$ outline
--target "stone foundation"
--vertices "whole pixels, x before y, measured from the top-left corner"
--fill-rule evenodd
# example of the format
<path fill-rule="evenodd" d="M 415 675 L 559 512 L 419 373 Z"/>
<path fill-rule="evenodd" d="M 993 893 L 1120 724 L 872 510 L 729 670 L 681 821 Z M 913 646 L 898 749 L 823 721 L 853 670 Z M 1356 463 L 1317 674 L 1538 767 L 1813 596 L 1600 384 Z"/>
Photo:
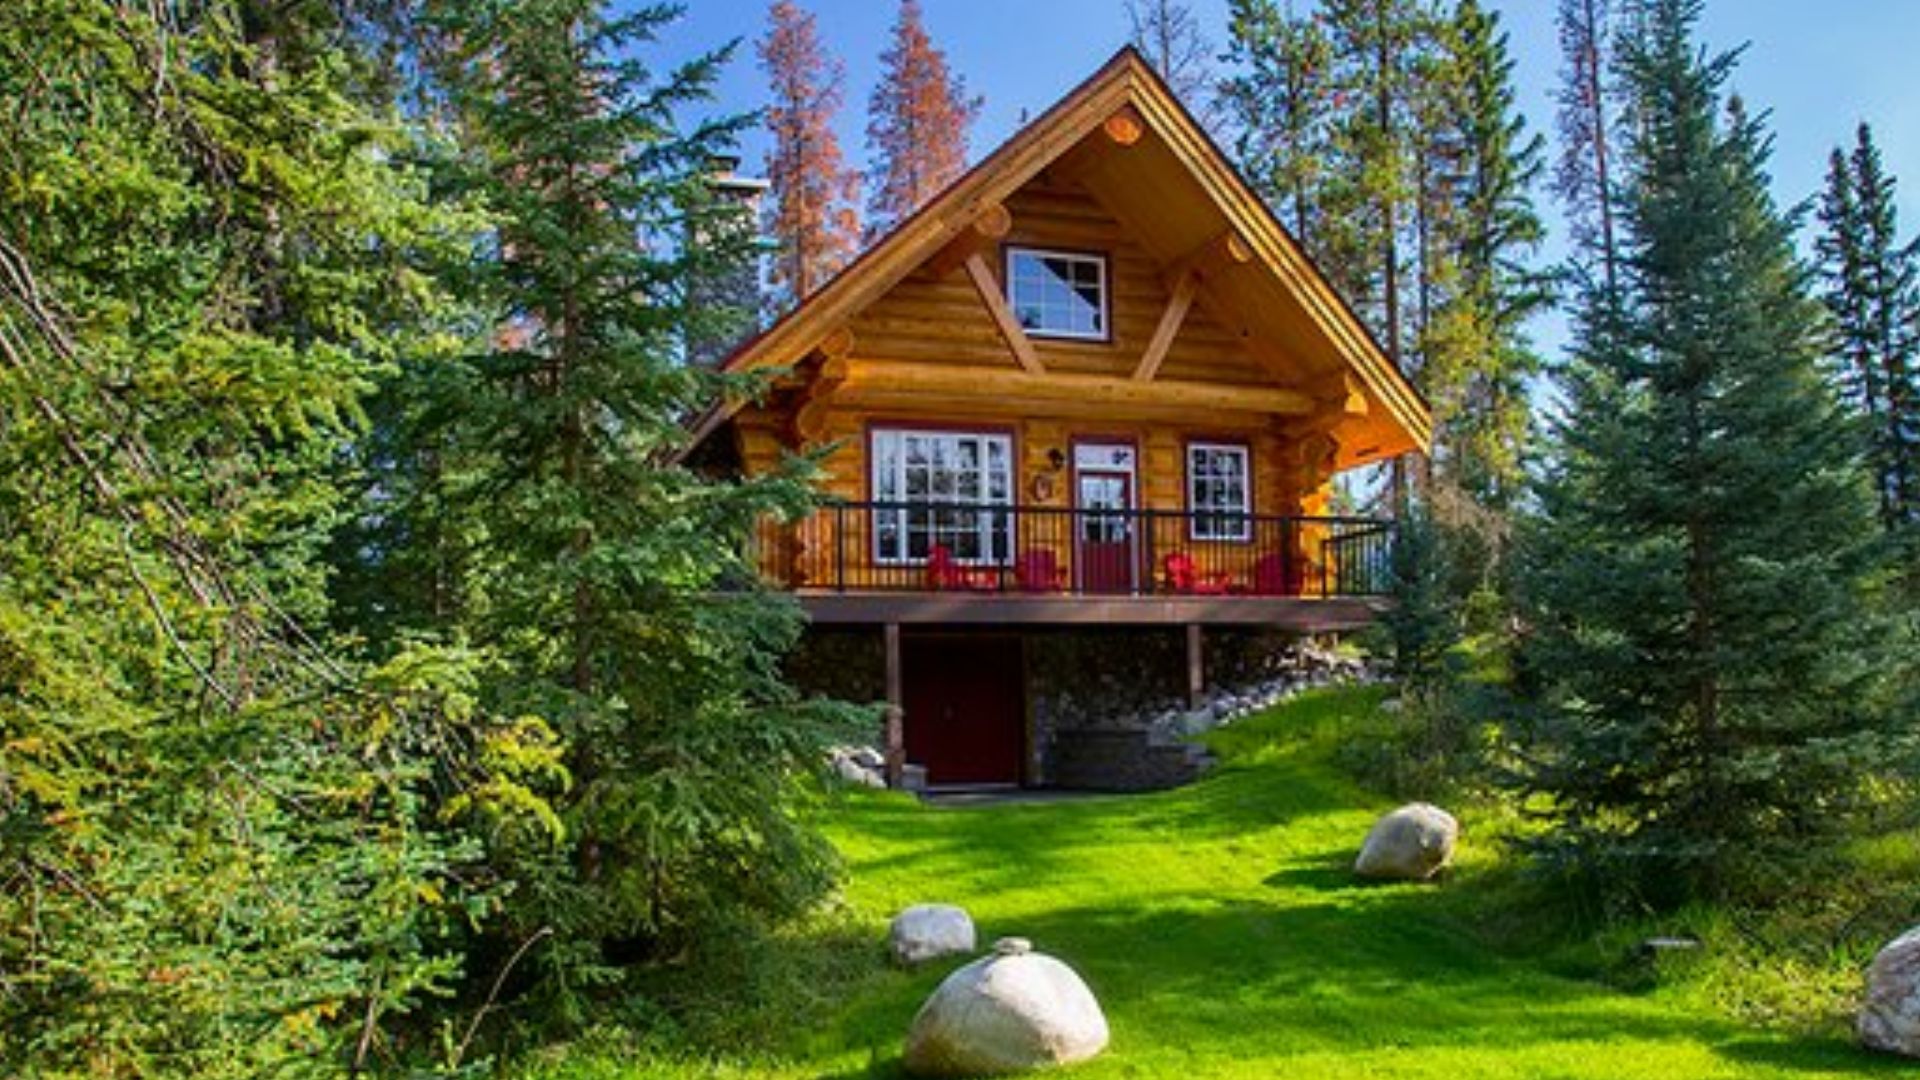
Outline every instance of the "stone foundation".
<path fill-rule="evenodd" d="M 1209 629 L 1205 635 L 1206 694 L 1200 708 L 1190 710 L 1186 697 L 1185 629 L 1181 627 L 1039 628 L 1020 634 L 1024 653 L 1026 718 L 1030 738 L 1026 780 L 1032 786 L 1115 791 L 1155 790 L 1187 783 L 1206 769 L 1210 759 L 1189 737 L 1265 707 L 1304 687 L 1367 675 L 1361 666 L 1306 647 L 1296 634 L 1228 628 Z M 882 631 L 876 627 L 811 628 L 786 665 L 789 677 L 803 691 L 864 703 L 885 699 L 885 659 Z"/>

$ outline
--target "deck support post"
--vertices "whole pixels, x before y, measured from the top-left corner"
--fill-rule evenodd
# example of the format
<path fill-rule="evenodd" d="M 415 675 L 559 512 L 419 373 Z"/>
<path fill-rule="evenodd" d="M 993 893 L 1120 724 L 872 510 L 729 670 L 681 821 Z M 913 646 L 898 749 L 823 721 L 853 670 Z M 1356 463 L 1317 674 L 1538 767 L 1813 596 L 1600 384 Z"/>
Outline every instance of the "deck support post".
<path fill-rule="evenodd" d="M 1203 702 L 1205 691 L 1203 627 L 1198 624 L 1187 624 L 1186 629 L 1187 685 L 1187 700 L 1189 709 L 1198 709 Z"/>
<path fill-rule="evenodd" d="M 888 788 L 899 789 L 903 782 L 905 759 L 904 733 L 903 682 L 901 651 L 901 626 L 898 622 L 884 623 L 883 632 L 885 659 L 885 687 L 887 703 L 884 722 L 884 771 Z"/>

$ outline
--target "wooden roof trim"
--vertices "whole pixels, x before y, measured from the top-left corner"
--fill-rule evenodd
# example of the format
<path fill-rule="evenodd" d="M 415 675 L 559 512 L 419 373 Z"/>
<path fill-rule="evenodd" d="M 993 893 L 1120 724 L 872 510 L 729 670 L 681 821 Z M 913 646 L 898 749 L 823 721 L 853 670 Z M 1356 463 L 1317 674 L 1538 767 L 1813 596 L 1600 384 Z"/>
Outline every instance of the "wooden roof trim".
<path fill-rule="evenodd" d="M 1321 272 L 1254 193 L 1247 186 L 1206 134 L 1197 128 L 1151 69 L 1135 68 L 1135 79 L 1146 78 L 1138 88 L 1137 104 L 1176 155 L 1193 170 L 1208 192 L 1240 229 L 1268 270 L 1293 287 L 1319 328 L 1349 357 L 1363 379 L 1423 452 L 1430 446 L 1431 426 L 1429 408 Z"/>
<path fill-rule="evenodd" d="M 766 354 L 786 352 L 806 336 L 806 327 L 825 322 L 841 322 L 890 289 L 961 232 L 971 226 L 989 204 L 1003 203 L 1065 149 L 1077 143 L 1126 103 L 1128 83 L 1113 76 L 1127 65 L 1125 52 L 978 163 L 941 194 L 833 278 L 825 287 L 759 336 L 742 345 L 721 366 L 728 372 L 755 367 Z"/>
<path fill-rule="evenodd" d="M 765 332 L 743 344 L 720 365 L 729 372 L 763 367 L 768 356 L 800 356 L 833 327 L 843 324 L 894 286 L 973 224 L 987 207 L 1005 201 L 1066 151 L 1124 110 L 1148 120 L 1253 247 L 1264 267 L 1294 288 L 1315 323 L 1352 365 L 1419 450 L 1430 446 L 1432 420 L 1425 402 L 1318 269 L 1139 54 L 1130 46 L 1013 136 Z M 687 447 L 696 446 L 747 403 L 735 400 L 718 403 L 695 421 Z"/>

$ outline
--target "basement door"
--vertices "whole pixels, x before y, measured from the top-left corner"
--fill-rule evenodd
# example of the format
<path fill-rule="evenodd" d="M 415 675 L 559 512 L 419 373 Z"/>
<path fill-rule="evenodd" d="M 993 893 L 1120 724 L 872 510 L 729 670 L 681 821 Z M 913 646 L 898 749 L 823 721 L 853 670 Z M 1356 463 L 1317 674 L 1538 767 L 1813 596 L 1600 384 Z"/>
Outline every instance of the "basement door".
<path fill-rule="evenodd" d="M 931 785 L 1018 785 L 1022 779 L 1026 737 L 1025 701 L 1021 643 L 1017 637 L 984 635 L 908 634 L 901 639 L 903 726 L 907 761 L 926 766 Z"/>

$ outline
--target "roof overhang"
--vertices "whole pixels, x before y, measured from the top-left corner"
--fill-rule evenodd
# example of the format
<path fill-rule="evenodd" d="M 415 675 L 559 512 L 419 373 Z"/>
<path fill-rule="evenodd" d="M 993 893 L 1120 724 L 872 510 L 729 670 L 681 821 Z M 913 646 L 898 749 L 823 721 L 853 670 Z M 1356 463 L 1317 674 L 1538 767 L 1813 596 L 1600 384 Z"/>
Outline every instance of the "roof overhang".
<path fill-rule="evenodd" d="M 1026 126 L 767 330 L 738 347 L 720 366 L 726 372 L 792 367 L 815 355 L 861 313 L 1047 169 L 1072 164 L 1077 178 L 1151 251 L 1168 258 L 1203 244 L 1210 230 L 1225 230 L 1252 252 L 1251 265 L 1217 288 L 1209 284 L 1211 307 L 1252 344 L 1284 341 L 1292 373 L 1340 404 L 1322 429 L 1337 442 L 1336 467 L 1344 468 L 1430 448 L 1431 420 L 1429 406 L 1289 232 L 1238 174 L 1224 154 L 1138 52 L 1127 47 L 1047 112 Z M 1153 137 L 1133 143 L 1124 154 L 1089 155 L 1110 120 L 1120 115 L 1138 119 Z M 716 404 L 694 422 L 689 448 L 711 436 L 748 402 L 734 399 Z M 1181 222 L 1164 212 L 1170 204 L 1205 208 Z M 1147 168 L 1159 181 L 1140 183 Z"/>

